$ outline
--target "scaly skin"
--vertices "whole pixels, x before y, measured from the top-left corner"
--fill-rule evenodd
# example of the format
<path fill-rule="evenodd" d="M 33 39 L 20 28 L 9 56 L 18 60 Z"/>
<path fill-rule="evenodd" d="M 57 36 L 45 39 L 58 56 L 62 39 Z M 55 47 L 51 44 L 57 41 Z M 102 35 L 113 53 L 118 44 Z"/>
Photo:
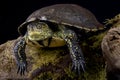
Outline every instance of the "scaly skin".
<path fill-rule="evenodd" d="M 24 75 L 24 72 L 27 71 L 27 64 L 25 50 L 26 42 L 24 37 L 18 41 L 15 45 L 14 48 L 14 52 L 16 60 L 17 65 L 18 67 L 18 71 L 16 72 L 21 74 L 19 75 Z"/>
<path fill-rule="evenodd" d="M 62 37 L 65 41 L 67 46 L 68 46 L 72 61 L 72 70 L 76 72 L 78 74 L 80 74 L 81 70 L 84 71 L 85 71 L 84 66 L 85 68 L 85 63 L 83 54 L 79 44 L 78 45 L 78 40 L 77 36 L 75 32 L 69 29 L 64 26 L 60 25 L 59 29 L 60 28 L 62 32 L 61 38 Z"/>
<path fill-rule="evenodd" d="M 59 37 L 62 38 L 65 42 L 69 50 L 71 56 L 72 62 L 72 70 L 79 74 L 80 74 L 81 70 L 84 71 L 86 70 L 84 68 L 85 64 L 84 57 L 79 44 L 78 45 L 78 40 L 77 36 L 75 32 L 67 28 L 65 27 L 67 26 L 62 25 L 58 25 L 58 30 L 59 28 L 58 33 L 59 34 L 55 37 Z M 29 38 L 29 34 L 27 33 L 22 39 L 17 42 L 14 48 L 14 53 L 16 58 L 16 62 L 18 66 L 18 73 L 21 73 L 19 74 L 24 75 L 25 71 L 27 71 L 27 64 L 25 50 L 26 43 L 28 39 L 30 39 L 32 38 Z M 42 42 L 40 39 L 41 43 L 41 44 L 45 45 L 44 43 L 44 39 Z M 52 39 L 49 40 L 47 41 L 51 41 L 49 43 L 54 43 L 50 40 Z M 44 37 L 44 35 L 42 34 L 39 35 Z M 36 41 L 37 44 L 38 40 L 38 38 Z M 50 44 L 46 45 L 48 47 L 50 46 L 48 45 Z M 45 30 L 45 28 L 43 27 L 44 29 L 41 30 Z M 34 41 L 35 43 L 35 39 L 34 37 Z M 32 33 L 32 32 L 33 31 L 29 32 Z M 49 39 L 49 35 L 48 38 Z M 64 44 L 63 45 L 64 47 Z"/>

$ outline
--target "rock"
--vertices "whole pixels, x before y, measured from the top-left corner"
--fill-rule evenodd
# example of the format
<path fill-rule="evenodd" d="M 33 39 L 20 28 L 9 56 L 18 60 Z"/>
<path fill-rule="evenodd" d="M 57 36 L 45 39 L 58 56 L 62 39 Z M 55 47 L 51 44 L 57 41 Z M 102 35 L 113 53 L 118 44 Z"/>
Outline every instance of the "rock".
<path fill-rule="evenodd" d="M 108 24 L 106 25 L 109 25 L 110 23 L 111 28 L 106 34 L 103 39 L 101 44 L 102 50 L 104 57 L 104 58 L 106 62 L 106 71 L 108 80 L 120 80 L 120 76 L 119 78 L 120 74 L 120 50 L 119 52 L 120 48 L 120 14 L 116 15 L 118 16 L 114 16 L 116 17 L 110 20 L 108 20 Z"/>
<path fill-rule="evenodd" d="M 48 79 L 53 80 L 76 80 L 80 79 L 91 80 L 105 80 L 104 60 L 102 56 L 100 45 L 102 40 L 102 38 L 104 35 L 104 33 L 102 33 L 94 36 L 87 38 L 89 39 L 83 40 L 82 47 L 85 58 L 86 64 L 86 72 L 83 74 L 82 72 L 80 76 L 78 76 L 73 72 L 71 70 L 71 59 L 68 51 L 66 47 L 57 48 L 43 49 L 45 48 L 39 49 L 35 48 L 28 45 L 26 47 L 26 53 L 28 65 L 28 69 L 26 70 L 29 71 L 24 73 L 26 74 L 22 76 L 19 74 L 17 74 L 17 66 L 15 60 L 14 53 L 13 55 L 13 50 L 14 44 L 22 37 L 20 37 L 17 39 L 8 41 L 5 43 L 0 45 L 0 63 L 1 61 L 0 68 L 0 79 L 3 80 L 18 80 L 16 79 L 25 80 L 44 80 Z"/>
<path fill-rule="evenodd" d="M 5 43 L 1 45 L 0 46 L 0 63 L 1 61 L 0 68 L 0 79 L 6 79 L 4 80 L 9 79 L 22 79 L 24 80 L 29 79 L 27 80 L 35 78 L 37 76 L 41 73 L 49 71 L 53 71 L 53 73 L 58 72 L 55 74 L 59 73 L 61 74 L 63 70 L 66 66 L 66 65 L 68 66 L 69 61 L 70 63 L 70 58 L 69 56 L 64 54 L 65 53 L 60 53 L 64 50 L 61 49 L 52 50 L 47 49 L 47 51 L 43 49 L 39 50 L 38 50 L 33 47 L 31 47 L 27 46 L 26 48 L 26 52 L 28 64 L 28 72 L 23 76 L 22 76 L 18 74 L 17 73 L 17 67 L 15 62 L 15 58 L 13 53 L 13 49 L 14 45 L 20 38 L 16 39 L 18 40 L 12 40 Z M 66 60 L 62 59 L 65 60 L 60 62 L 62 63 L 60 63 L 57 61 L 63 58 L 60 56 L 59 58 L 59 55 L 63 55 L 65 56 Z M 53 65 L 58 63 L 60 64 L 57 66 Z M 56 68 L 59 68 L 59 70 L 55 71 Z M 57 50 L 58 50 L 60 51 L 58 52 Z"/>
<path fill-rule="evenodd" d="M 108 69 L 116 68 L 120 68 L 120 61 L 119 61 L 120 59 L 119 55 L 120 57 L 120 50 L 119 52 L 120 46 L 120 27 L 116 27 L 118 28 L 114 28 L 110 29 L 103 39 L 102 44 L 102 50 L 104 54 L 104 56 L 107 62 L 107 64 L 112 65 L 108 67 L 112 67 Z"/>

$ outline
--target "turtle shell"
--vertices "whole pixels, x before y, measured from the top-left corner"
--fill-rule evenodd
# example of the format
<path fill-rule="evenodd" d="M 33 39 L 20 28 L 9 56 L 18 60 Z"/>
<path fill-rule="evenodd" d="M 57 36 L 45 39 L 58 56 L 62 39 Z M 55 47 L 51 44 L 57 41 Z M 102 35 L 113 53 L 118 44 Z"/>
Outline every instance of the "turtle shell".
<path fill-rule="evenodd" d="M 54 22 L 58 24 L 62 24 L 76 27 L 76 28 L 88 30 L 94 30 L 103 29 L 103 25 L 99 23 L 93 13 L 88 10 L 87 9 L 75 4 L 57 4 L 53 5 L 41 8 L 42 9 L 37 10 L 30 15 L 23 24 L 20 25 L 18 29 L 18 30 L 20 34 L 22 29 L 21 28 L 26 25 L 29 24 L 29 23 L 37 20 L 46 21 Z"/>

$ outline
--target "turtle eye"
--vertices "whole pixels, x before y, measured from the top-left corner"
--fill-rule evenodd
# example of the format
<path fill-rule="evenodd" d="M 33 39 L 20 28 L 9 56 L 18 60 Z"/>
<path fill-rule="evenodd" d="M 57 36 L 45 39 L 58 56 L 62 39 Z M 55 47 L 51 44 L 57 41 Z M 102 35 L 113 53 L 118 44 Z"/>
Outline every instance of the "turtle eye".
<path fill-rule="evenodd" d="M 39 29 L 44 28 L 48 25 L 42 22 L 38 22 L 40 23 L 36 24 L 36 28 Z"/>
<path fill-rule="evenodd" d="M 37 25 L 36 26 L 37 29 L 41 29 L 41 25 L 39 24 Z"/>

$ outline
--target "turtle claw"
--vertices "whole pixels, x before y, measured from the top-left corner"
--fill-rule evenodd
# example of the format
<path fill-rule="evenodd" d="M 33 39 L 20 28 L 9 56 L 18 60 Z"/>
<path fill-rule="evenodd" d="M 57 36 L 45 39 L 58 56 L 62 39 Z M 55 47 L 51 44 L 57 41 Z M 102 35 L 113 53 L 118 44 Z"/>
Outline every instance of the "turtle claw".
<path fill-rule="evenodd" d="M 74 60 L 72 66 L 72 72 L 73 70 L 76 74 L 80 75 L 81 71 L 85 72 L 85 67 L 84 69 L 85 65 L 85 61 L 80 59 L 78 60 Z"/>
<path fill-rule="evenodd" d="M 18 67 L 17 74 L 21 73 L 20 74 L 21 76 L 25 74 L 25 70 L 27 73 L 27 63 L 25 62 L 20 62 L 18 63 Z"/>

